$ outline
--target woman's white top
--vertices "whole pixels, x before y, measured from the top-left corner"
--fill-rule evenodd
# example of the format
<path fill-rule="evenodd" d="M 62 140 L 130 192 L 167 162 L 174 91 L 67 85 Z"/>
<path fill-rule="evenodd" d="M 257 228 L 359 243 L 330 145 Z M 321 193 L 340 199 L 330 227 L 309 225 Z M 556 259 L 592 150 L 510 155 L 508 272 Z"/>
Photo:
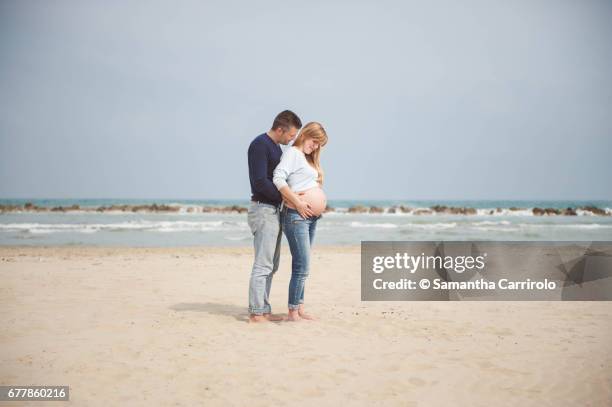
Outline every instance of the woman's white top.
<path fill-rule="evenodd" d="M 304 153 L 295 147 L 291 146 L 283 152 L 280 162 L 275 169 L 273 173 L 273 182 L 279 191 L 283 186 L 288 186 L 295 192 L 301 192 L 319 186 L 317 181 L 318 173 L 316 169 L 309 164 Z"/>

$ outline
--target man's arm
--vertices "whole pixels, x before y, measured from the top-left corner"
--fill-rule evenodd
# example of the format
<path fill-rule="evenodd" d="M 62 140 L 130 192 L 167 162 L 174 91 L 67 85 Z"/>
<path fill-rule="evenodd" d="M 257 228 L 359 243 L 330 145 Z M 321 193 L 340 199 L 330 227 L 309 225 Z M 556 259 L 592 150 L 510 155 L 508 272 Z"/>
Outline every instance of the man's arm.
<path fill-rule="evenodd" d="M 249 147 L 248 154 L 249 173 L 254 185 L 255 191 L 265 196 L 270 200 L 280 202 L 281 200 L 281 196 L 278 190 L 272 182 L 267 177 L 268 163 L 268 159 L 266 147 L 261 143 L 254 143 Z"/>

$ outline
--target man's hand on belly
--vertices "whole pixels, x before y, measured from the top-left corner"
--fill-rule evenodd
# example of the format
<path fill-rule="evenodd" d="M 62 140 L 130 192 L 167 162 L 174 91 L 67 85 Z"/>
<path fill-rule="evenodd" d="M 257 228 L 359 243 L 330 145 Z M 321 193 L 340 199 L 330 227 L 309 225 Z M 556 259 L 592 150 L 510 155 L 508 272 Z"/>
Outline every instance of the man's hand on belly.
<path fill-rule="evenodd" d="M 283 196 L 283 201 L 285 206 L 292 207 L 291 203 L 286 199 Z M 305 191 L 301 191 L 303 192 L 298 192 L 297 195 L 301 197 L 302 196 L 305 194 Z"/>

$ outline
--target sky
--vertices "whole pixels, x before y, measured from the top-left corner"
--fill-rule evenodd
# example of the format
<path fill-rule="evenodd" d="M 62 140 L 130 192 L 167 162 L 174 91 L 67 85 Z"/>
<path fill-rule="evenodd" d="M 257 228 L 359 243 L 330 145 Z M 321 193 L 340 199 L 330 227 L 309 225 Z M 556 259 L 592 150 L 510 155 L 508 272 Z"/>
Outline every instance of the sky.
<path fill-rule="evenodd" d="M 324 125 L 330 139 L 320 155 L 329 199 L 612 199 L 612 1 L 367 1 L 65 1 L 1 0 L 0 7 L 0 198 L 85 198 L 248 199 L 250 194 L 246 151 L 252 138 L 268 130 L 276 113 L 288 108 L 296 112 L 304 122 L 317 121 Z"/>

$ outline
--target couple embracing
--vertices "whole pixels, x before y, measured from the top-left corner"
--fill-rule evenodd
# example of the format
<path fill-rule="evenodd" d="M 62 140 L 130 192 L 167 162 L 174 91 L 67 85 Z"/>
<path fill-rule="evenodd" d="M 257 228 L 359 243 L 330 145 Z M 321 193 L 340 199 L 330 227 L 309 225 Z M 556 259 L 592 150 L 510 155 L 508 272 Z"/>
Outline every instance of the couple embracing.
<path fill-rule="evenodd" d="M 327 142 L 327 135 L 321 123 L 311 122 L 302 127 L 301 119 L 293 112 L 286 110 L 277 115 L 270 130 L 256 137 L 251 143 L 248 150 L 249 175 L 252 195 L 248 215 L 248 223 L 254 238 L 255 256 L 249 284 L 249 322 L 277 321 L 286 319 L 272 314 L 269 299 L 273 276 L 279 267 L 282 233 L 286 235 L 292 258 L 292 269 L 288 297 L 288 314 L 286 320 L 299 321 L 303 319 L 315 319 L 304 309 L 304 287 L 309 272 L 310 254 L 317 223 L 326 207 L 326 197 L 322 190 L 323 174 L 320 164 L 320 150 Z M 279 144 L 287 145 L 294 140 L 293 144 L 282 151 Z"/>

